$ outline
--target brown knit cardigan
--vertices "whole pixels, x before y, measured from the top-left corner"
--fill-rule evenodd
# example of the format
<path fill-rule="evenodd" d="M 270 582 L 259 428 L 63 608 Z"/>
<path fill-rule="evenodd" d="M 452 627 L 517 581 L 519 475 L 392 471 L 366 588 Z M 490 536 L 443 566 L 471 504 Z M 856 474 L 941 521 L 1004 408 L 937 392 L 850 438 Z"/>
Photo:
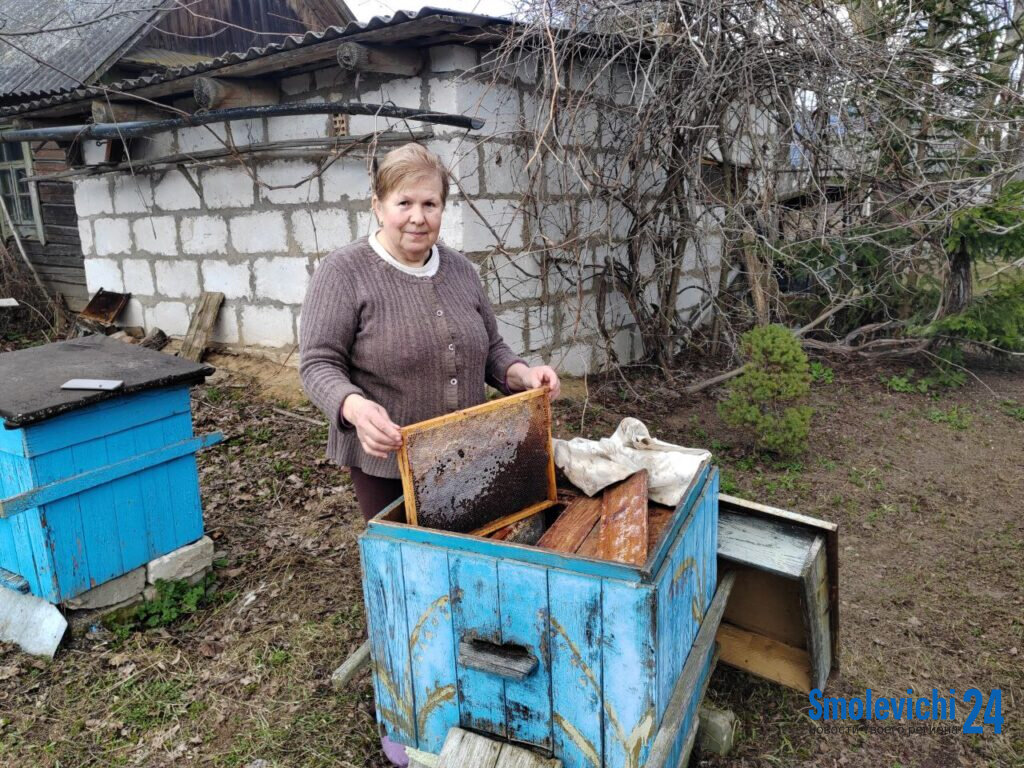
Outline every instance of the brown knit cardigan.
<path fill-rule="evenodd" d="M 383 406 L 394 423 L 403 426 L 480 403 L 485 400 L 485 382 L 507 394 L 506 376 L 509 366 L 520 360 L 498 334 L 494 314 L 474 266 L 464 255 L 438 243 L 440 265 L 433 277 L 416 277 L 394 268 L 375 253 L 365 237 L 328 255 L 320 264 L 310 284 L 301 315 L 300 373 L 307 395 L 329 419 L 328 456 L 342 466 L 357 466 L 369 475 L 399 478 L 396 458 L 380 459 L 363 452 L 354 429 L 341 418 L 341 405 L 348 395 L 356 392 Z"/>

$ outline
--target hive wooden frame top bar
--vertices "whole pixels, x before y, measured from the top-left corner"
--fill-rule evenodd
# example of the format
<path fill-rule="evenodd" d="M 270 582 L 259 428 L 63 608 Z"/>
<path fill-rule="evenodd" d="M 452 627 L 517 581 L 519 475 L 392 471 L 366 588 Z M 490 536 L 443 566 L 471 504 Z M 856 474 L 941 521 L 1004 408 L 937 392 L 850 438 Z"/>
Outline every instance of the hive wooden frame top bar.
<path fill-rule="evenodd" d="M 543 419 L 543 458 L 544 468 L 533 490 L 536 496 L 544 496 L 522 509 L 489 521 L 465 533 L 484 536 L 512 523 L 542 511 L 557 503 L 557 494 L 551 436 L 551 409 L 548 387 L 522 392 L 401 428 L 403 440 L 398 455 L 398 461 L 404 492 L 407 522 L 412 525 L 422 525 L 415 478 L 423 474 L 425 467 L 418 464 L 415 449 L 416 438 L 431 433 L 464 430 L 471 425 L 479 430 L 490 422 L 495 423 L 495 430 L 513 412 L 526 404 L 533 406 L 529 411 L 531 418 L 530 425 L 536 431 L 535 418 Z M 441 478 L 448 463 L 461 461 L 465 456 L 459 453 L 466 447 L 457 445 L 446 446 L 446 454 L 429 457 L 437 478 Z"/>

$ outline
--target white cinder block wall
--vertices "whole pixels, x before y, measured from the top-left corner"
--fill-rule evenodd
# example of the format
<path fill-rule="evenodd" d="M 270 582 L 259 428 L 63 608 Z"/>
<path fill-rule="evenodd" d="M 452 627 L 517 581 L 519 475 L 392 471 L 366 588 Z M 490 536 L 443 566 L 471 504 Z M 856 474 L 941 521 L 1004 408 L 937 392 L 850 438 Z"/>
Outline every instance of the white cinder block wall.
<path fill-rule="evenodd" d="M 183 335 L 201 291 L 221 291 L 226 296 L 212 340 L 229 346 L 250 348 L 295 363 L 303 297 L 317 262 L 332 250 L 372 230 L 369 183 L 363 158 L 301 156 L 284 158 L 247 154 L 245 166 L 233 159 L 196 160 L 168 169 L 87 177 L 76 182 L 75 194 L 88 288 L 131 292 L 132 298 L 120 324 L 159 327 L 170 335 Z M 506 342 L 529 360 L 551 362 L 571 376 L 595 371 L 607 360 L 608 344 L 598 331 L 594 278 L 609 259 L 619 257 L 630 220 L 623 210 L 586 200 L 556 158 L 532 158 L 532 143 L 523 136 L 546 118 L 535 92 L 536 67 L 525 61 L 498 85 L 474 81 L 467 74 L 485 69 L 473 47 L 446 45 L 429 49 L 429 64 L 418 77 L 346 76 L 335 66 L 281 80 L 284 101 L 351 100 L 482 116 L 488 121 L 483 132 L 357 115 L 350 117 L 349 134 L 359 135 L 376 130 L 433 131 L 425 143 L 447 162 L 455 179 L 444 218 L 442 240 L 467 254 L 479 266 Z M 326 115 L 272 118 L 184 129 L 139 140 L 132 150 L 139 161 L 221 148 L 228 135 L 235 145 L 328 137 L 331 119 Z M 641 351 L 635 325 L 621 297 L 611 293 L 605 303 L 605 326 L 620 362 L 635 359 Z M 585 117 L 586 156 L 599 164 L 614 150 L 600 114 Z M 693 261 L 684 280 L 704 286 L 706 262 Z M 541 197 L 522 204 L 529 176 L 541 177 Z M 694 306 L 700 290 L 681 293 L 680 308 Z M 612 95 L 614 77 L 598 83 Z M 551 242 L 570 243 L 564 248 L 543 247 Z"/>

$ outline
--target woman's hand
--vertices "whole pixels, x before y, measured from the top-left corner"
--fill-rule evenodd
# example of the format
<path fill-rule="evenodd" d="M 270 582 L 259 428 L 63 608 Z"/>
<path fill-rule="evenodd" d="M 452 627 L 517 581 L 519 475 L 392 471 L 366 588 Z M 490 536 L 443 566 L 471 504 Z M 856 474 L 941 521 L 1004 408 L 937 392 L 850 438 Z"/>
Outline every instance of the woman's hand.
<path fill-rule="evenodd" d="M 398 426 L 391 421 L 386 410 L 380 405 L 358 394 L 349 394 L 342 403 L 342 417 L 355 427 L 359 441 L 364 451 L 370 455 L 381 458 L 388 458 L 389 454 L 399 449 L 402 443 L 402 438 Z"/>
<path fill-rule="evenodd" d="M 506 375 L 506 382 L 511 391 L 522 391 L 546 386 L 550 387 L 549 399 L 554 400 L 560 395 L 560 382 L 556 371 L 551 367 L 546 365 L 530 367 L 518 362 L 508 368 Z"/>

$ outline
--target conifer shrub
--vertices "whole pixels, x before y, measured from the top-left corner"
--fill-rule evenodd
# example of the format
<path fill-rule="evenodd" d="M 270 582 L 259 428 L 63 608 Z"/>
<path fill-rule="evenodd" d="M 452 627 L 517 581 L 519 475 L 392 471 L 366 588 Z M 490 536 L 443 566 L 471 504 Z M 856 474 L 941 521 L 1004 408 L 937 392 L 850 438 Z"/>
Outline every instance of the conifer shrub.
<path fill-rule="evenodd" d="M 742 429 L 750 434 L 759 449 L 784 456 L 793 456 L 805 452 L 813 409 L 802 402 L 809 393 L 811 376 L 808 359 L 795 336 L 783 326 L 771 325 L 752 329 L 743 335 L 741 349 L 747 361 L 742 374 L 730 383 L 727 398 L 719 404 L 719 414 L 729 426 Z"/>

